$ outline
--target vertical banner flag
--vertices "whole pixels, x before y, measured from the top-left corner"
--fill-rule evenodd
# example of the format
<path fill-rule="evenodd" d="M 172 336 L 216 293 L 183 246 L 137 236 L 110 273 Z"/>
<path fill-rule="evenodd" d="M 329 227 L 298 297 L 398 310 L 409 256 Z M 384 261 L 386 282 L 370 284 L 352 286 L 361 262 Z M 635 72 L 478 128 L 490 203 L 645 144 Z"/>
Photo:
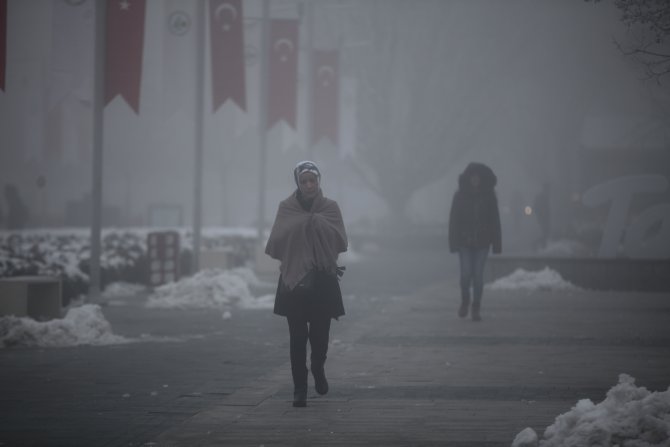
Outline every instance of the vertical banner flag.
<path fill-rule="evenodd" d="M 333 144 L 338 145 L 339 113 L 339 50 L 313 50 L 312 57 L 312 82 L 313 86 L 312 99 L 312 144 L 316 144 L 322 138 L 329 138 Z"/>
<path fill-rule="evenodd" d="M 296 129 L 297 89 L 298 45 L 298 21 L 294 19 L 273 19 L 270 25 L 269 72 L 268 103 L 268 129 L 272 128 L 274 124 L 283 119 L 294 129 Z"/>
<path fill-rule="evenodd" d="M 134 111 L 139 114 L 139 106 L 143 48 L 145 13 L 145 0 L 107 0 L 106 58 L 106 69 L 105 106 L 118 95 L 122 96 Z"/>
<path fill-rule="evenodd" d="M 92 97 L 94 41 L 94 0 L 78 0 L 76 1 L 57 1 L 52 3 L 51 14 L 51 50 L 49 58 L 48 85 L 48 104 L 46 108 L 46 132 L 48 144 L 43 145 L 47 156 L 76 164 L 87 158 L 84 154 L 89 152 L 92 144 L 89 140 L 82 145 L 80 136 L 90 124 Z"/>
<path fill-rule="evenodd" d="M 229 99 L 233 100 L 242 110 L 246 110 L 245 91 L 245 72 L 243 38 L 243 14 L 241 0 L 210 0 L 209 6 L 211 50 L 211 56 L 213 107 L 214 112 Z"/>
<path fill-rule="evenodd" d="M 6 36 L 7 30 L 7 0 L 0 0 L 0 90 L 5 91 L 5 84 L 6 60 L 6 56 L 7 52 L 6 45 L 7 40 Z"/>
<path fill-rule="evenodd" d="M 196 73 L 197 63 L 197 34 L 204 31 L 195 29 L 197 15 L 196 10 L 197 2 L 190 0 L 165 0 L 161 2 L 164 8 L 163 61 L 163 66 L 161 71 L 162 83 L 163 117 L 169 118 L 178 113 L 182 113 L 188 116 L 193 116 L 195 103 L 194 99 L 197 81 Z"/>

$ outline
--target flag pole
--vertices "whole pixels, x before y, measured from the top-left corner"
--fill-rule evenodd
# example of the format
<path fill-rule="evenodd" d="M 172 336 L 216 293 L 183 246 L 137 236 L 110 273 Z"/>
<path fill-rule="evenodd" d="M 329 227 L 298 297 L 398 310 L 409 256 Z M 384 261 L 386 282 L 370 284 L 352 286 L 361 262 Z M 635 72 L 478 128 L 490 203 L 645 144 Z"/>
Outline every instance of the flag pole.
<path fill-rule="evenodd" d="M 94 89 L 93 143 L 92 172 L 91 213 L 90 250 L 89 281 L 88 302 L 94 303 L 100 300 L 100 266 L 101 244 L 102 187 L 103 161 L 104 100 L 105 78 L 106 36 L 106 15 L 107 1 L 95 3 L 95 28 L 96 32 L 95 39 L 94 74 L 95 78 Z"/>
<path fill-rule="evenodd" d="M 267 64 L 269 35 L 268 31 L 269 19 L 269 0 L 263 0 L 262 8 L 261 25 L 260 64 L 260 83 L 259 94 L 260 98 L 259 111 L 259 136 L 260 140 L 259 181 L 258 222 L 257 226 L 258 236 L 258 247 L 262 246 L 264 239 L 265 209 L 267 151 L 267 120 L 268 68 Z"/>
<path fill-rule="evenodd" d="M 194 193 L 193 220 L 193 246 L 192 273 L 197 273 L 200 269 L 200 263 L 202 203 L 203 140 L 205 128 L 204 121 L 204 91 L 205 37 L 205 0 L 198 0 L 196 12 L 197 16 L 195 29 L 197 33 L 196 66 L 196 75 L 195 128 Z"/>
<path fill-rule="evenodd" d="M 305 131 L 307 159 L 313 160 L 313 149 L 312 140 L 313 136 L 312 129 L 313 122 L 312 103 L 313 88 L 312 61 L 312 49 L 314 34 L 314 6 L 313 1 L 303 1 L 306 25 L 305 63 L 306 69 L 305 96 L 306 124 Z"/>

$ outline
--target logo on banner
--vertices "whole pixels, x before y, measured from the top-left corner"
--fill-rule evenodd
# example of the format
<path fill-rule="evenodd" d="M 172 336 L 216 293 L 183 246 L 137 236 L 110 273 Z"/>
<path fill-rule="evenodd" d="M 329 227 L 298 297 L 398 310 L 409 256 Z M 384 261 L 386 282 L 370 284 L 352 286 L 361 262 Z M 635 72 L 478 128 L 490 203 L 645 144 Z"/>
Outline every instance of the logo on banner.
<path fill-rule="evenodd" d="M 215 19 L 220 25 L 222 31 L 227 32 L 231 30 L 232 26 L 237 19 L 238 15 L 238 12 L 234 5 L 227 3 L 222 3 L 216 8 L 215 13 Z"/>
<path fill-rule="evenodd" d="M 281 62 L 287 62 L 290 56 L 294 51 L 294 45 L 291 40 L 286 38 L 282 38 L 275 42 L 274 46 L 274 50 L 279 54 L 279 58 Z"/>
<path fill-rule="evenodd" d="M 318 68 L 317 73 L 317 78 L 323 87 L 327 87 L 331 85 L 335 76 L 335 73 L 332 66 L 323 65 Z"/>
<path fill-rule="evenodd" d="M 191 26 L 191 20 L 188 14 L 182 11 L 176 11 L 171 13 L 168 19 L 168 28 L 171 33 L 175 35 L 180 36 L 185 35 L 189 30 Z"/>

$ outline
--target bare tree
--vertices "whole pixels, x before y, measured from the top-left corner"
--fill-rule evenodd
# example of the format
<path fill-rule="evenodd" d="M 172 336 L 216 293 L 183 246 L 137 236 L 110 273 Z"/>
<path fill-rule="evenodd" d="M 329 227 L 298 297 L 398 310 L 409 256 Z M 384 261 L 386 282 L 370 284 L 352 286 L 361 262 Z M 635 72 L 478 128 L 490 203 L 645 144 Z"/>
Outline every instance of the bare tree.
<path fill-rule="evenodd" d="M 356 157 L 352 165 L 359 173 L 364 182 L 385 201 L 395 222 L 405 221 L 407 204 L 417 190 L 434 182 L 444 175 L 448 167 L 456 162 L 472 148 L 474 134 L 490 114 L 484 105 L 488 87 L 485 82 L 474 91 L 463 86 L 463 79 L 468 79 L 468 86 L 475 79 L 486 74 L 466 73 L 458 60 L 468 56 L 445 22 L 448 15 L 449 2 L 432 1 L 410 2 L 384 0 L 363 2 L 357 5 L 359 33 L 368 43 L 355 61 L 355 74 L 359 82 L 358 111 L 359 133 Z"/>
<path fill-rule="evenodd" d="M 629 56 L 642 65 L 647 77 L 660 83 L 662 78 L 670 73 L 670 43 L 667 39 L 670 35 L 670 2 L 666 0 L 611 0 L 621 13 L 621 20 L 627 27 L 629 42 L 614 41 L 617 48 L 625 55 Z M 602 0 L 592 0 L 597 3 Z"/>

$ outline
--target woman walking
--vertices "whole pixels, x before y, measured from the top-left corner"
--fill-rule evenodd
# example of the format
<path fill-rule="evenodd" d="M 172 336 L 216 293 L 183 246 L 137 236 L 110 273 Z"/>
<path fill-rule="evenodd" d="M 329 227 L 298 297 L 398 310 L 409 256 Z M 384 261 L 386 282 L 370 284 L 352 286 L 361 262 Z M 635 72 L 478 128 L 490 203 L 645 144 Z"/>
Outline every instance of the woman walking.
<path fill-rule="evenodd" d="M 311 348 L 311 369 L 317 393 L 323 395 L 329 391 L 324 367 L 328 348 L 331 319 L 345 315 L 338 277 L 341 272 L 337 265 L 338 254 L 347 251 L 347 237 L 339 207 L 336 202 L 323 196 L 320 186 L 321 174 L 316 164 L 310 161 L 301 161 L 295 168 L 293 174 L 298 189 L 280 203 L 265 252 L 273 258 L 280 261 L 280 274 L 273 313 L 286 317 L 289 325 L 291 366 L 294 385 L 293 407 L 306 407 L 308 372 L 306 365 L 307 344 L 308 340 Z"/>
<path fill-rule="evenodd" d="M 484 266 L 491 246 L 495 254 L 501 253 L 501 229 L 499 212 L 495 189 L 497 178 L 491 168 L 481 163 L 470 163 L 459 177 L 459 187 L 452 200 L 449 222 L 449 240 L 450 252 L 459 254 L 460 272 L 461 304 L 457 314 L 462 318 L 467 317 L 470 310 L 472 286 L 472 320 L 481 321 L 481 302 L 483 290 L 483 282 Z"/>

